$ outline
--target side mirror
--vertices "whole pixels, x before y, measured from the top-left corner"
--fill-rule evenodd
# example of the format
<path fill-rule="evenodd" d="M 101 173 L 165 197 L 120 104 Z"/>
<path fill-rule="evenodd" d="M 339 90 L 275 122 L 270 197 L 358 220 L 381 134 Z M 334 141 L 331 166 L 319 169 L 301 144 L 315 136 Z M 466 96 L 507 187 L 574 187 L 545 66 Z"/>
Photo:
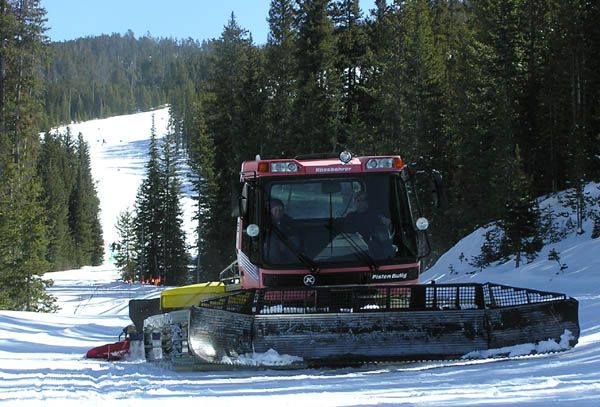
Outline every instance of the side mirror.
<path fill-rule="evenodd" d="M 249 184 L 245 183 L 242 189 L 241 195 L 239 201 L 240 213 L 241 211 L 240 216 L 243 217 L 247 214 L 248 204 Z"/>
<path fill-rule="evenodd" d="M 436 170 L 432 170 L 431 175 L 431 183 L 430 181 L 431 189 L 432 201 L 435 207 L 443 210 L 447 209 L 449 205 L 446 187 L 440 172 Z"/>
<path fill-rule="evenodd" d="M 239 186 L 238 184 L 234 184 L 232 185 L 231 194 L 231 216 L 235 218 L 240 217 L 240 195 L 241 195 Z"/>
<path fill-rule="evenodd" d="M 249 187 L 247 183 L 245 183 L 240 191 L 239 185 L 237 185 L 232 188 L 231 203 L 231 213 L 232 217 L 244 217 L 247 211 L 248 203 L 248 189 Z"/>

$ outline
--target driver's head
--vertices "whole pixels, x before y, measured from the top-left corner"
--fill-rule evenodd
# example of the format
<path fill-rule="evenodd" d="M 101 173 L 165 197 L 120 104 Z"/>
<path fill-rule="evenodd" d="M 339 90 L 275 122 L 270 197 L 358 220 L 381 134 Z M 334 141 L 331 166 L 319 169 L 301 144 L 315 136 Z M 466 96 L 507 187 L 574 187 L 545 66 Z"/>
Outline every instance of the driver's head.
<path fill-rule="evenodd" d="M 359 192 L 355 197 L 356 210 L 359 212 L 364 212 L 368 209 L 368 205 L 367 194 L 364 192 Z"/>
<path fill-rule="evenodd" d="M 284 213 L 284 206 L 282 201 L 278 199 L 272 199 L 270 202 L 270 209 L 271 215 L 274 220 L 278 220 L 282 218 Z"/>

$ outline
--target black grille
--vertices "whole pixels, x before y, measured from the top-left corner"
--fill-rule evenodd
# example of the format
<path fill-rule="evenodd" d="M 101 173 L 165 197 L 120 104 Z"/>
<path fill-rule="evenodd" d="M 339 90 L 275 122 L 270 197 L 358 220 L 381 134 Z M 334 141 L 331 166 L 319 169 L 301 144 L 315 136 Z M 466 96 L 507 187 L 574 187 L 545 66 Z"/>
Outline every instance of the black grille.
<path fill-rule="evenodd" d="M 352 273 L 320 274 L 318 273 L 314 274 L 315 278 L 315 285 L 319 286 L 328 285 L 362 284 L 367 282 L 368 273 L 360 272 L 361 273 L 356 272 Z M 304 285 L 303 281 L 304 275 L 294 274 L 295 275 L 275 274 L 263 274 L 263 285 L 270 287 L 303 287 Z"/>
<path fill-rule="evenodd" d="M 418 268 L 409 269 L 391 270 L 371 272 L 322 273 L 315 273 L 315 286 L 345 285 L 356 284 L 376 284 L 407 281 L 418 279 Z M 263 286 L 275 288 L 280 287 L 304 287 L 303 279 L 304 275 L 297 274 L 291 275 L 287 274 L 262 274 Z"/>
<path fill-rule="evenodd" d="M 567 298 L 564 294 L 560 294 L 512 287 L 487 283 L 489 284 L 450 284 L 355 286 L 335 287 L 323 287 L 276 289 L 273 288 L 246 290 L 201 302 L 200 307 L 210 308 L 245 314 L 296 314 L 319 313 L 352 313 L 427 310 L 450 310 L 491 309 L 545 302 L 563 300 Z"/>
<path fill-rule="evenodd" d="M 491 308 L 498 308 L 510 306 L 523 305 L 534 303 L 538 303 L 566 299 L 566 295 L 562 294 L 514 287 L 489 283 L 484 285 L 485 288 L 484 293 L 485 305 Z"/>

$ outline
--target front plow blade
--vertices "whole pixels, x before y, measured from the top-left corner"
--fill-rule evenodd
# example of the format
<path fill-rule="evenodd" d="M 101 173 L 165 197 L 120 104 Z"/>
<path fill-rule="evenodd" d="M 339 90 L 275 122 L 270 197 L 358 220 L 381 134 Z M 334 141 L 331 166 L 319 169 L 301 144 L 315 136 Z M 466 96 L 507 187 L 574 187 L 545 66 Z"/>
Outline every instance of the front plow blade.
<path fill-rule="evenodd" d="M 560 343 L 562 336 L 564 348 L 575 346 L 579 337 L 578 304 L 576 300 L 560 294 L 489 284 L 390 286 L 365 287 L 360 286 L 249 290 L 206 301 L 191 309 L 189 319 L 189 343 L 191 351 L 202 363 L 223 363 L 244 354 L 268 352 L 271 348 L 279 353 L 300 357 L 305 365 L 345 365 L 376 361 L 393 361 L 455 358 L 472 352 L 551 340 Z M 565 333 L 568 333 L 568 344 L 564 344 Z"/>

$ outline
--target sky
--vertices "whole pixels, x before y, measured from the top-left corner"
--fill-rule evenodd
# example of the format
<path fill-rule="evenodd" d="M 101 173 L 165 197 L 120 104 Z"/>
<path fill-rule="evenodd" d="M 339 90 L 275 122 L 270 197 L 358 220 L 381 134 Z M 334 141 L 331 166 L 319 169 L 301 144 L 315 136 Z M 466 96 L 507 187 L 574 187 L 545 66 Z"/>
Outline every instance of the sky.
<path fill-rule="evenodd" d="M 250 31 L 255 44 L 266 44 L 268 32 L 267 20 L 270 0 L 171 0 L 166 2 L 157 0 L 42 0 L 42 6 L 46 9 L 49 29 L 47 33 L 51 41 L 64 41 L 82 37 L 116 33 L 123 34 L 130 30 L 138 37 L 149 33 L 154 37 L 164 37 L 178 39 L 191 38 L 197 40 L 219 38 L 233 11 L 240 26 Z M 373 8 L 374 0 L 360 0 L 360 5 L 366 16 L 369 9 Z"/>
<path fill-rule="evenodd" d="M 367 365 L 360 367 L 285 370 L 240 368 L 190 372 L 177 371 L 139 359 L 111 362 L 83 357 L 90 348 L 116 341 L 122 328 L 129 324 L 128 301 L 134 298 L 150 298 L 158 295 L 159 287 L 119 282 L 119 274 L 109 258 L 102 266 L 45 274 L 55 282 L 50 291 L 58 298 L 59 312 L 52 314 L 0 310 L 0 405 L 15 406 L 181 406 L 193 405 L 224 406 L 395 406 L 399 405 L 436 406 L 596 406 L 600 403 L 600 239 L 591 239 L 592 221 L 586 220 L 583 235 L 572 230 L 563 241 L 547 244 L 534 261 L 515 269 L 513 260 L 478 272 L 468 261 L 478 254 L 485 231 L 481 229 L 464 238 L 422 276 L 422 282 L 492 282 L 568 294 L 579 300 L 580 342 L 572 349 L 558 353 L 497 359 L 480 359 Z M 163 108 L 155 111 L 72 124 L 72 134 L 81 133 L 90 146 L 90 159 L 103 214 L 101 221 L 107 238 L 115 234 L 114 215 L 132 205 L 136 189 L 143 177 L 153 117 L 160 136 L 165 134 L 169 109 Z M 557 197 L 549 197 L 540 203 L 541 208 L 572 214 L 555 218 L 558 227 L 574 220 L 573 211 L 563 206 Z M 548 259 L 548 251 L 555 249 L 568 268 L 561 272 L 557 262 Z M 600 193 L 600 185 L 591 183 L 585 190 L 597 198 Z M 183 205 L 188 225 L 195 208 Z M 248 355 L 248 361 L 255 360 L 262 355 Z"/>

